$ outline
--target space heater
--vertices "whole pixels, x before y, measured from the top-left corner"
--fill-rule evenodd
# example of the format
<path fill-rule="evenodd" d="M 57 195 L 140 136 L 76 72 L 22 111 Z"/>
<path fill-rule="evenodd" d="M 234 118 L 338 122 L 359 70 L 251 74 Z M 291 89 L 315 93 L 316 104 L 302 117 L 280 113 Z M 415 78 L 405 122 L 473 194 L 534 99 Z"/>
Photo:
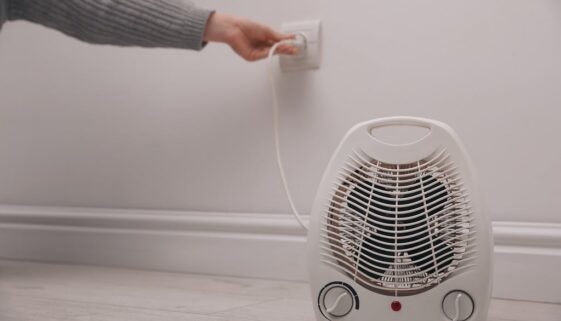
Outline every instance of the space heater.
<path fill-rule="evenodd" d="M 390 321 L 485 321 L 491 296 L 492 242 L 490 222 L 482 211 L 468 156 L 454 131 L 447 125 L 432 120 L 408 117 L 392 117 L 361 123 L 349 131 L 335 152 L 324 175 L 313 207 L 308 236 L 308 251 L 311 286 L 317 320 Z M 401 137 L 400 131 L 417 134 L 410 142 L 390 142 L 379 135 L 389 129 L 393 130 L 391 137 Z"/>

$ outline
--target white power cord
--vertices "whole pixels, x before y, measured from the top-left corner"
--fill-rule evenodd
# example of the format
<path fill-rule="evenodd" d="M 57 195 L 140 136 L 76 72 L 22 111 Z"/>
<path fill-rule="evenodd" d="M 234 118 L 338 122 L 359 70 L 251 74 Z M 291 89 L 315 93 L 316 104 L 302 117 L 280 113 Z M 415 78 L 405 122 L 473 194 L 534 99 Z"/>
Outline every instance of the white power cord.
<path fill-rule="evenodd" d="M 307 40 L 305 35 L 301 34 L 296 34 L 294 39 L 282 41 L 277 43 L 272 46 L 268 54 L 269 74 L 272 97 L 273 109 L 273 122 L 274 142 L 276 153 L 276 159 L 280 175 L 285 193 L 294 216 L 303 229 L 307 231 L 308 228 L 302 219 L 295 205 L 288 186 L 281 157 L 280 149 L 279 128 L 279 106 L 275 80 L 273 57 L 279 46 L 288 44 L 296 47 L 301 51 L 306 49 Z"/>

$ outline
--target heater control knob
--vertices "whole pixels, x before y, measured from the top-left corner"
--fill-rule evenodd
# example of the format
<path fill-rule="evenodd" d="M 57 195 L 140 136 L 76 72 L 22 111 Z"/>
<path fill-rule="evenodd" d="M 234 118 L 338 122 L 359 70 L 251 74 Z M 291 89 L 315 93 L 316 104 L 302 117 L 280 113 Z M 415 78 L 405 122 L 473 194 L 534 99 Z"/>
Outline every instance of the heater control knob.
<path fill-rule="evenodd" d="M 345 316 L 350 313 L 354 306 L 353 295 L 346 287 L 342 286 L 334 286 L 327 289 L 323 297 L 323 308 L 327 314 L 333 317 L 341 317 Z"/>
<path fill-rule="evenodd" d="M 464 321 L 470 318 L 473 313 L 474 309 L 474 304 L 473 300 L 470 295 L 462 291 L 456 290 L 447 294 L 444 299 L 442 305 L 443 311 L 446 316 L 449 320 L 456 321 Z"/>

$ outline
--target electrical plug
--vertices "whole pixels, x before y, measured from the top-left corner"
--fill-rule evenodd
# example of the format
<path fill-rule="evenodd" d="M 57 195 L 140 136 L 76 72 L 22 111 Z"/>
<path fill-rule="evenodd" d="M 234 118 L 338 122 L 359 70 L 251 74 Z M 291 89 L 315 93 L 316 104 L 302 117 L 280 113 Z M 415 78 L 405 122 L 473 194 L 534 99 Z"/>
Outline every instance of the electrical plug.
<path fill-rule="evenodd" d="M 299 57 L 303 56 L 306 54 L 308 41 L 307 36 L 303 33 L 294 33 L 294 38 L 286 41 L 287 43 L 288 44 L 298 49 L 298 53 L 294 56 Z"/>

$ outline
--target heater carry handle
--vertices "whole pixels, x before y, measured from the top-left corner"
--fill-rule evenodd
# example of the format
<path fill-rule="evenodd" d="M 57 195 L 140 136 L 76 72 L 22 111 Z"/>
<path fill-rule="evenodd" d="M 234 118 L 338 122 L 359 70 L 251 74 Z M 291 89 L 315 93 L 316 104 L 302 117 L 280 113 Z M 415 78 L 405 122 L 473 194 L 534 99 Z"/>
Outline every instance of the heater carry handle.
<path fill-rule="evenodd" d="M 367 122 L 366 127 L 370 136 L 379 143 L 391 147 L 409 146 L 412 145 L 421 144 L 432 140 L 432 136 L 437 135 L 454 136 L 455 134 L 453 130 L 447 125 L 441 122 L 429 119 L 405 116 L 392 117 L 382 118 Z M 413 140 L 406 143 L 391 143 L 378 138 L 373 132 L 378 129 L 383 127 L 418 127 L 426 129 L 427 133 Z"/>
<path fill-rule="evenodd" d="M 443 123 L 436 121 L 422 118 L 399 116 L 372 120 L 359 124 L 348 133 L 352 135 L 356 135 L 357 143 L 367 155 L 376 155 L 376 159 L 380 161 L 394 163 L 409 163 L 419 160 L 419 155 L 429 156 L 441 148 L 444 143 L 455 140 L 456 135 L 450 127 Z M 421 133 L 409 130 L 408 134 L 401 134 L 399 130 L 394 133 L 392 129 L 388 131 L 384 131 L 381 127 L 391 127 L 393 126 L 398 127 L 402 126 L 419 127 L 426 129 Z"/>
<path fill-rule="evenodd" d="M 390 117 L 377 119 L 368 123 L 367 129 L 371 137 L 379 143 L 389 146 L 406 146 L 418 144 L 424 141 L 430 140 L 430 137 L 446 129 L 447 125 L 434 120 L 415 117 L 398 116 L 396 117 Z M 397 143 L 395 142 L 389 142 L 379 138 L 375 131 L 385 127 L 417 127 L 425 129 L 426 131 L 404 142 Z"/>

